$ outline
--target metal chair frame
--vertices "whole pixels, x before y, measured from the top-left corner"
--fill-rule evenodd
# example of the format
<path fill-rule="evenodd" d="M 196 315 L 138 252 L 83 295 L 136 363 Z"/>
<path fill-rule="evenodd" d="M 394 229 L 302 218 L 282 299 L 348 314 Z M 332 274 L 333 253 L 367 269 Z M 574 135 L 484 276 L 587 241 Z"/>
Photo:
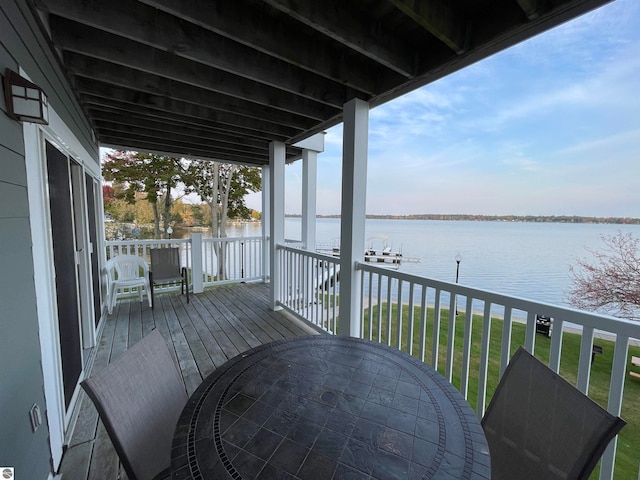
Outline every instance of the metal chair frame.
<path fill-rule="evenodd" d="M 150 249 L 151 267 L 148 274 L 151 293 L 151 306 L 153 310 L 155 305 L 154 296 L 154 290 L 156 286 L 180 282 L 181 284 L 181 294 L 184 294 L 186 289 L 186 295 L 187 303 L 189 303 L 189 286 L 188 273 L 186 267 L 180 267 L 180 260 L 179 249 L 171 247 L 169 248 L 158 248 Z"/>
<path fill-rule="evenodd" d="M 493 480 L 537 480 L 543 478 L 549 480 L 587 480 L 608 444 L 626 424 L 624 420 L 608 412 L 520 346 L 508 365 L 481 421 L 490 449 Z"/>
<path fill-rule="evenodd" d="M 178 419 L 188 399 L 184 384 L 175 362 L 163 337 L 156 329 L 124 352 L 109 364 L 83 381 L 81 385 L 95 406 L 127 475 L 130 480 L 149 480 L 169 477 L 173 437 Z"/>

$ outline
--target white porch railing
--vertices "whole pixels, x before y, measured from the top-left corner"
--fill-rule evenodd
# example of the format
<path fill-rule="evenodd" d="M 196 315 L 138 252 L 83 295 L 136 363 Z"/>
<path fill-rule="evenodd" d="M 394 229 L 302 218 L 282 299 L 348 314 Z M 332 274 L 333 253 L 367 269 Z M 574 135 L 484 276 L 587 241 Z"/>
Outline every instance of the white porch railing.
<path fill-rule="evenodd" d="M 325 255 L 309 252 L 297 247 L 286 246 L 278 249 L 278 260 L 281 274 L 279 280 L 279 296 L 277 302 L 287 310 L 304 319 L 321 329 L 329 333 L 337 332 L 338 304 L 339 267 L 339 259 Z"/>
<path fill-rule="evenodd" d="M 235 283 L 242 281 L 256 281 L 262 279 L 262 237 L 243 237 L 239 238 L 202 238 L 202 273 L 204 286 L 211 286 L 216 284 Z"/>
<path fill-rule="evenodd" d="M 417 357 L 441 371 L 475 407 L 478 417 L 482 417 L 488 402 L 516 346 L 523 345 L 531 352 L 548 352 L 548 364 L 554 371 L 563 373 L 583 393 L 589 393 L 594 339 L 612 341 L 613 352 L 606 408 L 615 415 L 621 415 L 630 341 L 640 338 L 640 323 L 576 310 L 407 274 L 359 262 L 357 268 L 361 273 L 361 299 L 362 303 L 361 330 L 363 338 L 386 343 Z M 325 279 L 335 279 L 339 274 L 339 259 L 280 245 L 277 252 L 282 274 L 278 305 L 332 334 L 338 330 L 339 304 L 339 289 L 336 281 L 325 286 Z M 600 466 L 600 479 L 612 479 L 616 455 L 617 437 L 611 443 L 603 456 Z M 554 318 L 551 338 L 536 336 L 536 315 Z M 563 338 L 569 330 L 579 333 L 579 347 L 572 349 L 563 344 Z M 499 325 L 502 331 L 491 337 L 492 325 Z M 490 359 L 496 357 L 500 359 L 498 367 Z M 577 352 L 572 359 L 566 351 Z"/>
<path fill-rule="evenodd" d="M 180 249 L 181 265 L 187 267 L 190 277 L 190 282 L 193 286 L 195 292 L 202 291 L 203 287 L 219 284 L 236 283 L 242 281 L 254 281 L 263 279 L 262 242 L 262 237 L 216 238 L 204 238 L 199 234 L 194 234 L 191 238 L 183 239 L 106 241 L 107 259 L 120 254 L 128 254 L 140 256 L 150 263 L 150 257 L 149 250 L 153 248 L 171 247 Z M 179 284 L 157 287 L 157 292 L 174 291 L 180 288 Z"/>

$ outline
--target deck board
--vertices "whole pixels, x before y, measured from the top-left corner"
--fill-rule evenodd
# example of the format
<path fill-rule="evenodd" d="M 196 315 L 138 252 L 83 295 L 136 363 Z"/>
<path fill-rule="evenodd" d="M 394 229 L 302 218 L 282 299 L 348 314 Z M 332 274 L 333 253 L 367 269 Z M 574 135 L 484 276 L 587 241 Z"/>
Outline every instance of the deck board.
<path fill-rule="evenodd" d="M 64 480 L 87 480 L 90 463 L 86 459 L 91 457 L 94 444 L 94 440 L 92 440 L 87 442 L 77 445 L 67 450 L 65 454 L 65 463 L 66 467 L 64 478 Z"/>
<path fill-rule="evenodd" d="M 196 308 L 200 317 L 206 326 L 212 336 L 213 336 L 221 350 L 225 358 L 225 360 L 233 357 L 240 353 L 240 350 L 236 347 L 226 331 L 222 328 L 216 319 L 206 307 L 205 305 L 198 300 L 195 300 Z"/>
<path fill-rule="evenodd" d="M 252 332 L 256 339 L 263 343 L 267 343 L 273 340 L 279 336 L 277 332 L 266 322 L 258 316 L 256 311 L 244 305 L 238 297 L 232 294 L 231 295 L 228 290 L 220 295 L 228 306 L 228 310 L 234 315 Z"/>
<path fill-rule="evenodd" d="M 92 371 L 98 371 L 155 328 L 163 335 L 181 372 L 188 393 L 193 392 L 204 378 L 229 359 L 251 348 L 274 340 L 315 333 L 313 329 L 283 313 L 271 311 L 268 307 L 268 284 L 239 284 L 213 288 L 201 294 L 190 296 L 190 303 L 186 304 L 186 295 L 158 295 L 153 311 L 148 305 L 145 298 L 142 303 L 136 298 L 118 303 L 104 322 L 98 344 L 92 355 Z M 78 411 L 74 430 L 63 458 L 60 472 L 66 480 L 116 480 L 119 471 L 122 478 L 126 478 L 111 443 L 92 403 L 82 391 L 77 404 Z"/>
<path fill-rule="evenodd" d="M 114 479 L 118 477 L 119 465 L 119 461 L 114 448 L 102 423 L 98 421 L 98 427 L 95 440 L 91 454 L 88 472 L 88 480 Z M 65 478 L 64 472 L 62 477 Z"/>

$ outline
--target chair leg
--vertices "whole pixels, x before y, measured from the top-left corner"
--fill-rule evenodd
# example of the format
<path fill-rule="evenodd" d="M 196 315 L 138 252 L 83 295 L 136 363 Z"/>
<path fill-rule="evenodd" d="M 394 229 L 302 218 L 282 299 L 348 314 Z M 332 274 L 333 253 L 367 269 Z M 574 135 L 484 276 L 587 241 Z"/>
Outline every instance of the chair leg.
<path fill-rule="evenodd" d="M 187 303 L 189 303 L 189 285 L 187 271 L 186 267 L 182 267 L 181 273 L 182 277 L 181 286 L 181 293 L 184 293 L 184 288 L 186 285 L 186 295 Z"/>
<path fill-rule="evenodd" d="M 153 272 L 149 271 L 149 275 L 150 295 L 150 304 L 152 309 L 154 309 L 154 303 L 155 305 L 154 298 L 154 286 L 152 273 Z"/>
<path fill-rule="evenodd" d="M 110 285 L 109 288 L 108 301 L 107 305 L 108 309 L 108 314 L 111 315 L 113 310 L 115 295 L 115 290 L 114 285 Z"/>

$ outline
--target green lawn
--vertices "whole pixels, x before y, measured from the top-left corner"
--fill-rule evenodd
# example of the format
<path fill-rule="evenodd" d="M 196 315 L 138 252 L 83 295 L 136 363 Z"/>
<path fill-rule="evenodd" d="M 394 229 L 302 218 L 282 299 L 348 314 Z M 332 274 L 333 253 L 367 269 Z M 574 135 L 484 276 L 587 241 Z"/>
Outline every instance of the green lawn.
<path fill-rule="evenodd" d="M 621 418 L 628 422 L 619 436 L 614 478 L 625 480 L 638 477 L 638 467 L 640 460 L 640 379 L 626 376 Z M 605 408 L 607 404 L 614 347 L 614 342 L 598 339 L 594 342 L 603 347 L 603 355 L 597 355 L 591 369 L 589 396 Z M 491 324 L 487 397 L 487 404 L 498 383 L 503 321 L 494 317 Z M 482 315 L 473 315 L 471 357 L 468 401 L 475 410 L 477 404 L 479 362 L 482 328 Z M 575 386 L 577 375 L 581 336 L 578 334 L 565 332 L 563 336 L 563 345 L 560 374 Z M 452 383 L 459 388 L 462 368 L 462 357 L 464 326 L 464 315 L 460 314 L 456 320 L 454 366 Z M 397 305 L 392 306 L 390 326 L 387 320 L 386 306 L 382 305 L 381 342 L 387 343 L 389 327 L 391 332 L 391 345 L 397 346 Z M 438 370 L 444 375 L 446 349 L 448 338 L 448 309 L 442 309 L 441 314 L 441 323 Z M 427 318 L 427 330 L 425 350 L 425 362 L 430 363 L 433 349 L 432 344 L 433 322 L 434 308 L 429 308 Z M 550 347 L 550 339 L 542 335 L 536 335 L 535 356 L 548 363 Z M 525 325 L 517 322 L 513 322 L 511 342 L 511 354 L 515 352 L 519 346 L 524 344 L 525 332 Z M 402 319 L 402 350 L 408 351 L 407 344 L 409 336 L 408 316 L 409 310 L 407 306 L 403 306 Z M 413 336 L 413 356 L 419 356 L 420 330 L 418 308 L 416 308 Z M 378 314 L 377 307 L 373 308 L 373 339 L 378 340 Z M 368 312 L 366 310 L 363 337 L 369 338 Z M 640 356 L 640 347 L 629 348 L 629 360 L 631 355 Z M 595 472 L 591 478 L 598 478 Z"/>

